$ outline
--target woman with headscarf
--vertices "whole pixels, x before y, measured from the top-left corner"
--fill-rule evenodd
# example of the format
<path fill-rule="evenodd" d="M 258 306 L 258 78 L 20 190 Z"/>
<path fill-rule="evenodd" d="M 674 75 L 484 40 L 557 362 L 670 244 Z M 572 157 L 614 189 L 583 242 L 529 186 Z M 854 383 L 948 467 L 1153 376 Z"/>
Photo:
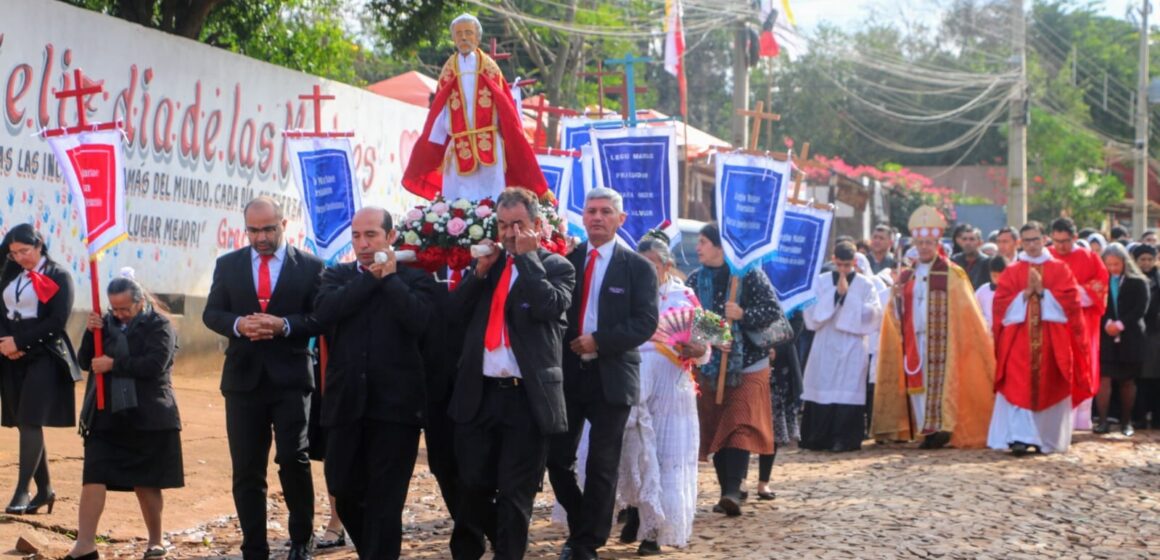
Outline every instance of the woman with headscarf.
<path fill-rule="evenodd" d="M 702 388 L 698 403 L 701 432 L 700 458 L 706 461 L 711 454 L 721 490 L 718 506 L 728 517 L 741 516 L 741 483 L 746 477 L 750 454 L 772 454 L 774 450 L 770 388 L 769 344 L 765 344 L 763 333 L 777 322 L 784 322 L 784 316 L 768 278 L 759 267 L 739 278 L 735 302 L 729 300 L 732 273 L 725 262 L 718 225 L 710 223 L 702 228 L 696 249 L 701 266 L 689 276 L 686 285 L 693 289 L 704 307 L 732 321 L 732 342 L 728 353 L 714 347 L 710 361 L 701 367 L 698 381 Z M 715 403 L 722 360 L 725 360 L 726 381 L 722 404 Z"/>
<path fill-rule="evenodd" d="M 1131 418 L 1136 391 L 1135 379 L 1139 377 L 1148 353 L 1145 320 L 1150 298 L 1148 281 L 1120 243 L 1111 243 L 1103 252 L 1103 258 L 1109 274 L 1109 286 L 1106 309 L 1101 322 L 1100 359 L 1100 387 L 1096 399 L 1099 421 L 1093 432 L 1098 434 L 1109 433 L 1108 411 L 1112 389 L 1112 381 L 1116 382 L 1120 396 L 1121 431 L 1126 437 L 1134 434 Z"/>
<path fill-rule="evenodd" d="M 709 359 L 709 346 L 694 341 L 673 345 L 650 340 L 641 346 L 640 393 L 638 404 L 632 407 L 626 426 L 619 470 L 618 503 L 628 508 L 628 520 L 621 535 L 621 542 L 630 543 L 641 537 L 638 553 L 643 556 L 661 554 L 661 546 L 686 547 L 692 532 L 692 524 L 696 509 L 699 431 L 695 385 L 689 371 Z M 662 232 L 652 231 L 638 243 L 637 251 L 651 262 L 657 269 L 659 317 L 677 309 L 695 309 L 701 306 L 693 290 L 683 284 L 668 245 L 668 238 Z"/>
<path fill-rule="evenodd" d="M 30 224 L 20 224 L 11 229 L 0 244 L 0 378 L 0 425 L 19 428 L 19 463 L 16 487 L 5 513 L 21 515 L 39 513 L 43 507 L 50 514 L 56 500 L 51 483 L 43 427 L 67 427 L 75 425 L 74 383 L 82 378 L 65 327 L 73 306 L 72 280 L 68 271 L 50 258 L 44 238 Z M 37 494 L 30 497 L 29 487 L 32 480 L 36 482 Z"/>
<path fill-rule="evenodd" d="M 133 277 L 132 269 L 126 269 L 106 287 L 110 312 L 103 316 L 94 311 L 89 317 L 86 332 L 78 354 L 81 365 L 91 371 L 81 415 L 82 434 L 85 439 L 83 478 L 76 540 L 67 560 L 97 560 L 96 530 L 104 507 L 107 491 L 133 491 L 139 503 L 148 534 L 144 559 L 163 558 L 168 554 L 162 540 L 162 489 L 184 487 L 183 459 L 180 435 L 181 424 L 171 377 L 177 345 L 175 331 L 169 319 L 153 298 Z M 95 356 L 94 335 L 98 331 L 102 336 L 103 356 Z M 97 396 L 96 374 L 105 375 L 104 396 Z M 99 399 L 105 402 L 103 409 L 96 405 Z"/>

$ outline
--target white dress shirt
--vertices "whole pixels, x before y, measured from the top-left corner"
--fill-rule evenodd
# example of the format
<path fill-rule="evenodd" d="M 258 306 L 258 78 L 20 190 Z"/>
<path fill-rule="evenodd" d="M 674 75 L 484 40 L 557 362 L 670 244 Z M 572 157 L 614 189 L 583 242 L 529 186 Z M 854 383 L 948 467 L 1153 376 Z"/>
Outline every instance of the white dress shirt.
<path fill-rule="evenodd" d="M 604 278 L 614 250 L 616 240 L 612 239 L 599 247 L 594 247 L 591 242 L 586 243 L 584 259 L 586 268 L 588 265 L 589 255 L 594 248 L 598 254 L 593 271 L 585 309 L 583 311 L 583 331 L 579 334 L 586 335 L 595 332 L 598 326 L 599 304 L 599 298 Z M 597 353 L 581 354 L 581 360 L 591 360 L 597 358 Z M 579 280 L 582 284 L 586 279 L 580 276 Z"/>
<path fill-rule="evenodd" d="M 518 363 L 511 347 L 507 342 L 506 312 L 505 314 L 505 323 L 500 346 L 494 350 L 489 351 L 485 348 L 483 360 L 483 373 L 485 377 L 502 378 L 522 378 Z M 518 270 L 513 262 L 512 269 L 508 288 L 510 298 L 510 291 L 518 276 Z"/>
<path fill-rule="evenodd" d="M 275 251 L 268 263 L 268 267 L 270 279 L 271 296 L 275 291 L 282 267 L 284 263 L 287 250 L 287 245 L 284 241 Z M 260 253 L 251 247 L 250 250 L 252 269 L 252 276 L 256 294 L 259 290 L 259 281 L 261 262 L 262 261 Z M 290 333 L 290 326 L 288 320 L 283 319 L 283 336 L 288 336 Z M 234 332 L 236 336 L 241 337 L 238 327 L 238 322 L 242 319 L 239 317 L 234 324 Z"/>
<path fill-rule="evenodd" d="M 37 318 L 39 301 L 34 289 L 28 272 L 24 271 L 17 275 L 5 288 L 3 292 L 3 298 L 7 311 L 8 319 L 14 319 L 17 313 L 24 320 Z M 34 269 L 40 272 L 45 265 L 47 259 L 42 257 Z"/>

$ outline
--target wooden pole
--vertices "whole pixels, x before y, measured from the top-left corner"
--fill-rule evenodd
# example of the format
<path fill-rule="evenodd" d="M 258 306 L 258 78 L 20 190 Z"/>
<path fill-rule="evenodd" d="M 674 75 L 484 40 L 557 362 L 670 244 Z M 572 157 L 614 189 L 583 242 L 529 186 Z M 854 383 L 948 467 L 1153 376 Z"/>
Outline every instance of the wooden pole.
<path fill-rule="evenodd" d="M 719 405 L 723 403 L 723 399 L 727 374 L 728 361 L 730 352 L 722 350 L 721 361 L 717 383 L 717 389 L 715 403 Z M 731 276 L 728 299 L 728 303 L 735 303 L 739 280 L 738 276 Z M 727 319 L 726 323 L 726 327 L 731 329 L 732 321 Z"/>
<path fill-rule="evenodd" d="M 804 169 L 800 169 L 808 162 L 810 147 L 810 142 L 805 142 L 802 151 L 800 158 L 802 164 L 799 168 L 799 174 L 795 179 L 795 185 L 793 199 L 796 202 L 801 201 L 800 193 L 801 189 L 802 179 L 804 175 Z"/>

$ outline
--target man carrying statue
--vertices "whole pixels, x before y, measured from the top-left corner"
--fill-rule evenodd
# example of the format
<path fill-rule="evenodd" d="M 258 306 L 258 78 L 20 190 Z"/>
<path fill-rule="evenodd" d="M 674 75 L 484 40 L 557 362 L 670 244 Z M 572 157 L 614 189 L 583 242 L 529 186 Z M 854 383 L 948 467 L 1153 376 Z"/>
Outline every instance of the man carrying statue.
<path fill-rule="evenodd" d="M 461 198 L 472 201 L 495 197 L 507 186 L 521 186 L 534 192 L 541 200 L 550 199 L 551 195 L 532 148 L 523 133 L 521 117 L 508 85 L 495 61 L 479 48 L 483 25 L 473 16 L 464 13 L 453 20 L 450 27 L 457 51 L 444 65 L 438 79 L 437 91 L 431 104 L 424 128 L 405 170 L 402 183 L 411 192 L 430 200 L 441 194 L 447 201 Z"/>

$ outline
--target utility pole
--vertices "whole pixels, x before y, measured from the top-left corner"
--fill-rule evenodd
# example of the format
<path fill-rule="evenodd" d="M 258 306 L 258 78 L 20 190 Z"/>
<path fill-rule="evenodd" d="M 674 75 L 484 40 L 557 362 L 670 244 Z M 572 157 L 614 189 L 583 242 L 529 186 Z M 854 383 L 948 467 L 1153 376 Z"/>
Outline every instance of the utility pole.
<path fill-rule="evenodd" d="M 735 147 L 743 147 L 748 145 L 747 138 L 746 117 L 738 112 L 748 110 L 749 79 L 748 74 L 748 35 L 744 21 L 737 21 L 735 25 L 733 67 L 733 99 L 734 113 L 731 130 L 732 142 Z"/>
<path fill-rule="evenodd" d="M 1136 98 L 1137 105 L 1135 119 L 1136 133 L 1133 196 L 1132 228 L 1134 237 L 1138 239 L 1148 227 L 1148 191 L 1149 167 L 1148 163 L 1149 117 L 1149 38 L 1148 17 L 1150 9 L 1148 0 L 1143 0 L 1141 10 L 1142 24 L 1140 32 L 1138 87 Z"/>
<path fill-rule="evenodd" d="M 1018 229 L 1027 221 L 1027 202 L 1028 198 L 1026 178 L 1027 172 L 1026 148 L 1027 144 L 1027 127 L 1029 115 L 1028 91 L 1026 77 L 1026 41 L 1025 15 L 1023 0 L 1012 0 L 1012 63 L 1018 66 L 1019 75 L 1010 102 L 1009 113 L 1008 164 L 1008 187 L 1007 224 Z"/>

